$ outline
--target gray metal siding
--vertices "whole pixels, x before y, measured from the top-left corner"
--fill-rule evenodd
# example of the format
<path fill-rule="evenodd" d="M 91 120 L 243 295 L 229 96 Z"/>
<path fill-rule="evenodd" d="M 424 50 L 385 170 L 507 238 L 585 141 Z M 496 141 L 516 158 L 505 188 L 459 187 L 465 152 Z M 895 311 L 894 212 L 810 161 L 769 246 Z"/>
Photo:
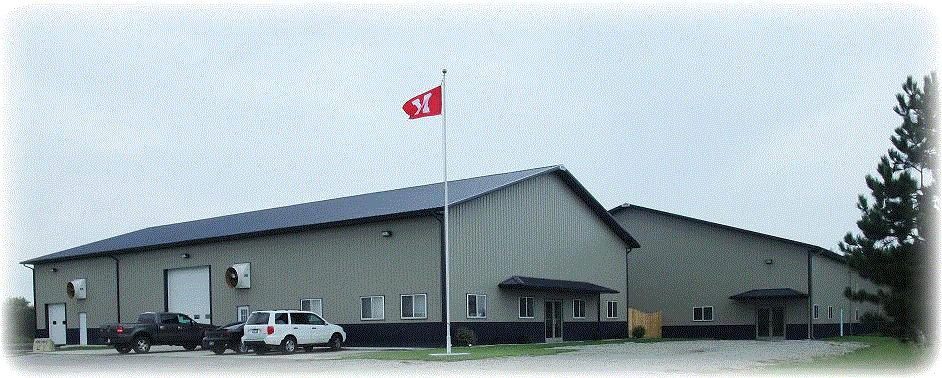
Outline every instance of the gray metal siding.
<path fill-rule="evenodd" d="M 735 301 L 730 296 L 754 289 L 790 288 L 807 293 L 805 248 L 748 234 L 732 232 L 722 228 L 653 213 L 631 209 L 618 212 L 614 216 L 643 246 L 629 253 L 629 296 L 630 306 L 646 312 L 662 311 L 665 326 L 755 324 L 755 304 Z M 789 300 L 786 310 L 786 322 L 790 324 L 807 323 L 805 300 Z M 692 321 L 692 308 L 713 305 L 714 322 Z M 773 264 L 765 264 L 765 259 L 773 259 Z"/>
<path fill-rule="evenodd" d="M 518 321 L 517 299 L 521 293 L 500 290 L 496 284 L 514 275 L 588 282 L 619 290 L 619 294 L 602 294 L 602 300 L 618 300 L 619 320 L 625 321 L 625 243 L 555 174 L 535 177 L 451 208 L 452 284 L 452 320 L 457 321 L 480 321 L 497 322 Z M 571 320 L 573 295 L 533 293 L 535 321 L 543 321 L 543 299 L 550 298 L 564 300 L 564 312 L 567 320 Z M 487 294 L 487 318 L 483 320 L 467 318 L 466 293 Z M 579 295 L 586 300 L 587 320 L 596 321 L 596 297 Z"/>
<path fill-rule="evenodd" d="M 165 307 L 164 270 L 200 266 L 210 266 L 211 295 L 213 323 L 219 325 L 236 321 L 238 305 L 249 305 L 251 310 L 298 308 L 300 299 L 322 298 L 325 317 L 331 322 L 347 324 L 360 323 L 360 296 L 385 295 L 385 322 L 416 322 L 441 321 L 440 300 L 440 224 L 433 216 L 362 224 L 295 233 L 201 244 L 120 255 L 121 321 L 134 321 L 142 311 L 163 311 Z M 90 289 L 88 303 L 95 303 L 103 315 L 89 311 L 89 328 L 115 321 L 114 282 L 112 278 L 104 283 L 106 290 Z M 59 267 L 58 277 L 78 277 L 78 269 L 67 268 L 72 265 L 88 270 L 94 268 L 87 276 L 114 277 L 114 260 L 106 258 L 76 260 L 51 264 Z M 428 320 L 400 320 L 400 294 L 427 293 Z M 37 296 L 41 298 L 60 297 L 48 303 L 64 302 L 66 279 L 54 279 L 43 274 L 49 268 L 42 264 L 37 267 Z M 251 289 L 233 289 L 225 283 L 224 272 L 233 263 L 251 262 Z M 75 307 L 69 302 L 68 309 L 70 327 L 78 324 Z M 392 237 L 384 237 L 380 234 L 386 230 L 392 231 Z M 38 313 L 37 317 L 42 325 L 44 315 Z M 103 296 L 104 300 L 92 299 L 92 295 Z M 190 258 L 181 258 L 182 253 L 188 253 Z"/>
<path fill-rule="evenodd" d="M 87 323 L 89 328 L 95 328 L 104 323 L 112 322 L 116 315 L 116 308 L 114 295 L 115 283 L 114 279 L 115 273 L 114 261 L 106 257 L 58 262 L 50 264 L 39 264 L 35 265 L 36 283 L 36 296 L 34 300 L 36 307 L 37 329 L 47 329 L 45 309 L 45 304 L 56 303 L 65 303 L 67 328 L 79 328 L 78 312 L 87 312 Z M 70 298 L 67 293 L 67 283 L 78 278 L 86 278 L 87 298 L 82 300 Z M 51 273 L 52 267 L 58 270 Z"/>

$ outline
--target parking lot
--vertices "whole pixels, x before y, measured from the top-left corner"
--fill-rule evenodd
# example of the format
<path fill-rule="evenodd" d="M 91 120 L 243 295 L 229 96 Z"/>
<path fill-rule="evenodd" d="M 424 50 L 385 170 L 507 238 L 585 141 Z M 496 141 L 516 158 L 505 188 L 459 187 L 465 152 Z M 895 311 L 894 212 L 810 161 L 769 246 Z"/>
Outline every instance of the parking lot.
<path fill-rule="evenodd" d="M 792 340 L 773 342 L 704 340 L 700 341 L 669 341 L 653 343 L 619 343 L 574 347 L 577 351 L 547 356 L 498 358 L 482 360 L 447 362 L 425 361 L 390 361 L 348 358 L 356 355 L 387 348 L 349 348 L 333 352 L 318 348 L 313 352 L 287 355 L 269 354 L 260 356 L 253 353 L 240 355 L 229 352 L 221 356 L 205 350 L 186 351 L 179 347 L 155 346 L 150 353 L 121 355 L 112 349 L 64 350 L 53 352 L 32 352 L 6 356 L 9 369 L 30 375 L 77 375 L 117 373 L 142 376 L 171 373 L 188 373 L 196 376 L 208 372 L 242 372 L 253 375 L 274 375 L 298 373 L 334 375 L 429 376 L 452 375 L 472 376 L 505 375 L 634 375 L 671 374 L 744 375 L 779 363 L 809 360 L 814 357 L 843 354 L 865 346 L 861 343 L 822 341 Z"/>

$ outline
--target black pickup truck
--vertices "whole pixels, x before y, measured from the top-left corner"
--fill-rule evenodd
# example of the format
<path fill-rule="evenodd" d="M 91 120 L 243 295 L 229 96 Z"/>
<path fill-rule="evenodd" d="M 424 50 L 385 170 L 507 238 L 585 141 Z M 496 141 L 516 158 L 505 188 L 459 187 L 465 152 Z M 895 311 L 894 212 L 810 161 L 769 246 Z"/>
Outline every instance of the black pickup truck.
<path fill-rule="evenodd" d="M 177 313 L 162 313 L 148 312 L 140 314 L 137 323 L 113 323 L 101 327 L 100 336 L 106 344 L 112 346 L 120 353 L 128 353 L 132 349 L 137 353 L 147 353 L 152 345 L 179 345 L 188 350 L 194 350 L 202 341 L 205 331 L 214 328 L 212 325 L 199 323 L 194 321 L 186 315 Z"/>

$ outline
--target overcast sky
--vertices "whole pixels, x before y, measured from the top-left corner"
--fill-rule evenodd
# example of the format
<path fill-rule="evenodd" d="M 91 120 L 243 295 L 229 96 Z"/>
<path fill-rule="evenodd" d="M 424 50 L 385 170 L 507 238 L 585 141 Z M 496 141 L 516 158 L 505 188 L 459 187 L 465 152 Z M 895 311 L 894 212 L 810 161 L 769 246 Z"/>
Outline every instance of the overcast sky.
<path fill-rule="evenodd" d="M 5 68 L 4 246 L 7 295 L 32 297 L 30 271 L 17 262 L 152 226 L 436 182 L 442 179 L 441 118 L 408 119 L 401 107 L 406 100 L 439 84 L 444 67 L 450 178 L 457 179 L 563 163 L 607 209 L 626 202 L 835 249 L 860 216 L 855 203 L 900 121 L 891 108 L 906 76 L 921 78 L 937 65 L 937 19 L 917 6 L 746 6 L 742 5 L 668 6 L 297 6 L 249 7 L 159 6 L 111 7 L 31 6 L 5 14 L 3 47 Z"/>

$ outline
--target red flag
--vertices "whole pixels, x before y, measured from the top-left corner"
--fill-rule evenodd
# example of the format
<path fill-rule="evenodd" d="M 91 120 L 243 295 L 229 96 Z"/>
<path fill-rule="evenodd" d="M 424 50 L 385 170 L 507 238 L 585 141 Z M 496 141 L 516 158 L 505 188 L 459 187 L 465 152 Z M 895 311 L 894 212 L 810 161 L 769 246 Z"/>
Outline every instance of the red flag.
<path fill-rule="evenodd" d="M 429 116 L 441 115 L 442 109 L 442 90 L 440 85 L 409 100 L 401 108 L 409 115 L 409 119 L 414 119 Z"/>

